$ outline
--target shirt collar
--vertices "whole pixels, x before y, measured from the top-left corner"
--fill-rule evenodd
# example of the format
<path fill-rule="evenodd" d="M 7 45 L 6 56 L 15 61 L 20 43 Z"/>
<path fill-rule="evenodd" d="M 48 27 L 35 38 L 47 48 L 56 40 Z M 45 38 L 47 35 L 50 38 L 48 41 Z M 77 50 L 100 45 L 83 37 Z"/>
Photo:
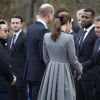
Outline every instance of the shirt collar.
<path fill-rule="evenodd" d="M 16 34 L 17 38 L 19 34 L 20 34 L 22 30 L 21 28 L 18 32 L 14 32 L 14 34 Z"/>
<path fill-rule="evenodd" d="M 46 24 L 43 20 L 39 19 L 37 21 L 42 23 L 45 27 L 47 29 L 48 28 Z"/>
<path fill-rule="evenodd" d="M 85 27 L 84 30 L 86 30 L 88 33 L 94 26 L 94 24 L 91 25 L 91 26 L 86 29 Z"/>

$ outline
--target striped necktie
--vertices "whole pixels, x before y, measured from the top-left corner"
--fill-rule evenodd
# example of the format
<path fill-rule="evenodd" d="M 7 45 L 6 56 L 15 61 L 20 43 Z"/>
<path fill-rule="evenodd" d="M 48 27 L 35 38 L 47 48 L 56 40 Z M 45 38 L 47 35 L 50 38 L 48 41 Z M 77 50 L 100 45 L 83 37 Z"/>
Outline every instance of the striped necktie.
<path fill-rule="evenodd" d="M 15 41 L 16 34 L 14 34 L 12 38 L 11 45 L 10 44 L 10 49 L 12 49 L 13 45 L 14 47 Z"/>
<path fill-rule="evenodd" d="M 87 30 L 84 30 L 81 36 L 79 42 L 81 48 L 83 41 L 86 31 Z"/>

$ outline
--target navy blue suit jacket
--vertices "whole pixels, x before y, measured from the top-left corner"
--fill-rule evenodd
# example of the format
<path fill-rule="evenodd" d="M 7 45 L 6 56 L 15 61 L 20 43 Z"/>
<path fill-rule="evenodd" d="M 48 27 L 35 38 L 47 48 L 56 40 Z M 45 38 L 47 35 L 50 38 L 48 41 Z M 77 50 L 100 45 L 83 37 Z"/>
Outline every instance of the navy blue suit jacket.
<path fill-rule="evenodd" d="M 93 54 L 91 58 L 92 59 L 90 59 L 87 61 L 83 63 L 84 70 L 90 69 L 94 71 L 96 76 L 99 77 L 100 80 L 100 52 L 99 48 L 100 44 L 100 38 L 98 39 L 97 40 L 94 46 Z"/>
<path fill-rule="evenodd" d="M 77 24 L 74 20 L 72 23 L 72 30 L 73 30 L 76 35 L 81 29 L 78 24 L 78 22 Z"/>
<path fill-rule="evenodd" d="M 79 40 L 83 31 L 84 30 L 81 30 L 75 42 L 76 52 L 76 54 L 80 63 L 83 63 L 89 60 L 91 57 L 93 53 L 93 50 L 95 42 L 97 39 L 97 37 L 95 33 L 94 27 L 93 27 L 88 34 L 83 43 L 81 47 L 81 49 L 79 45 Z M 88 71 L 83 73 L 81 79 L 86 80 L 93 80 L 93 74 L 89 69 Z"/>
<path fill-rule="evenodd" d="M 11 50 L 10 51 L 11 38 L 9 38 L 8 42 L 9 54 L 9 58 L 10 56 L 9 61 L 10 65 L 14 73 L 17 77 L 22 77 L 23 78 L 24 71 L 26 62 L 26 35 L 22 30 L 18 37 L 16 41 L 14 46 L 13 46 Z"/>
<path fill-rule="evenodd" d="M 37 22 L 37 21 L 29 27 L 27 34 L 27 59 L 25 73 L 25 79 L 29 81 L 39 81 L 37 82 L 41 81 L 45 70 L 46 66 L 43 60 L 43 54 L 42 49 L 44 34 L 48 32 L 48 28 L 47 30 L 44 25 L 40 22 Z"/>
<path fill-rule="evenodd" d="M 97 38 L 96 34 L 95 33 L 94 27 L 93 27 L 88 34 L 83 43 L 80 49 L 79 44 L 80 46 L 79 42 L 81 35 L 83 31 L 82 29 L 77 37 L 77 40 L 75 42 L 76 50 L 76 54 L 80 63 L 82 63 L 86 61 L 90 58 L 91 58 L 93 51 L 94 45 Z"/>
<path fill-rule="evenodd" d="M 100 52 L 99 48 L 100 44 L 100 37 L 96 42 L 94 47 L 93 54 L 91 58 L 92 59 L 90 59 L 87 61 L 83 63 L 84 72 L 85 71 L 91 69 L 93 71 L 94 75 L 94 79 L 95 89 L 96 87 L 98 91 L 100 88 Z M 98 50 L 99 50 L 99 51 L 98 52 Z"/>

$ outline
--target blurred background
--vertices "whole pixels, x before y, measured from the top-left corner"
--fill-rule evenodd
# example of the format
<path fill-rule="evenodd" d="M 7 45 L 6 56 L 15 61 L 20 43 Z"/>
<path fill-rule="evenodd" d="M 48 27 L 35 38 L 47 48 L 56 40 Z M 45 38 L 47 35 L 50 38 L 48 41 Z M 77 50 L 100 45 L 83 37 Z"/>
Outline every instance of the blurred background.
<path fill-rule="evenodd" d="M 99 16 L 100 10 L 100 0 L 0 0 L 0 19 L 4 19 L 8 21 L 9 22 L 11 16 L 15 14 L 18 14 L 22 16 L 25 20 L 25 25 L 27 26 L 33 22 L 35 20 L 35 16 L 38 11 L 38 9 L 41 4 L 47 2 L 45 3 L 49 3 L 53 4 L 53 5 L 55 8 L 56 9 L 59 7 L 65 7 L 69 9 L 72 13 L 72 16 L 75 17 L 76 17 L 76 11 L 79 9 L 86 7 L 92 7 L 95 11 L 97 16 L 98 14 Z"/>

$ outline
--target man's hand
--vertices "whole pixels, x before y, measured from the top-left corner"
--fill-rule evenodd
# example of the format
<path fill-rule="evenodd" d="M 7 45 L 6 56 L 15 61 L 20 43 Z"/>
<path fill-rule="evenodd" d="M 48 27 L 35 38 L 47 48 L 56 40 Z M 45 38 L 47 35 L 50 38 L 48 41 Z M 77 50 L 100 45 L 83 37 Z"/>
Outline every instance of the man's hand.
<path fill-rule="evenodd" d="M 13 79 L 10 83 L 10 85 L 14 85 L 16 82 L 16 76 L 13 76 Z"/>

